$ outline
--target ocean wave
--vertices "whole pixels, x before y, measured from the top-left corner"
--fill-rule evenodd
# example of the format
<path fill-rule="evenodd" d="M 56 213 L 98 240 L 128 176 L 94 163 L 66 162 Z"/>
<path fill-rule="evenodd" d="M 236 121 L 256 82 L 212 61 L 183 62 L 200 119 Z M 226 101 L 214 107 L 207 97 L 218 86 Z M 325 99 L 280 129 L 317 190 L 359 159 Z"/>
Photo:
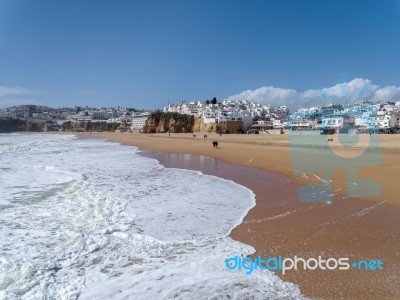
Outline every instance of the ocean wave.
<path fill-rule="evenodd" d="M 40 298 L 59 299 L 181 299 L 194 298 L 198 299 L 303 298 L 297 286 L 283 281 L 269 271 L 255 272 L 250 276 L 227 270 L 224 266 L 224 259 L 235 255 L 246 256 L 255 253 L 255 248 L 230 239 L 229 234 L 232 229 L 242 222 L 249 209 L 255 205 L 255 197 L 251 191 L 233 182 L 210 176 L 194 171 L 164 168 L 156 160 L 139 156 L 137 149 L 95 139 L 76 139 L 69 136 L 49 135 L 33 135 L 7 136 L 8 149 L 0 149 L 7 154 L 1 157 L 0 162 L 12 172 L 0 170 L 6 180 L 0 182 L 0 190 L 4 196 L 3 202 L 11 205 L 4 205 L 0 215 L 2 253 L 0 257 L 0 298 L 36 299 Z M 221 258 L 219 264 L 209 269 L 205 266 L 192 267 L 191 263 L 195 257 L 199 261 L 209 258 Z"/>

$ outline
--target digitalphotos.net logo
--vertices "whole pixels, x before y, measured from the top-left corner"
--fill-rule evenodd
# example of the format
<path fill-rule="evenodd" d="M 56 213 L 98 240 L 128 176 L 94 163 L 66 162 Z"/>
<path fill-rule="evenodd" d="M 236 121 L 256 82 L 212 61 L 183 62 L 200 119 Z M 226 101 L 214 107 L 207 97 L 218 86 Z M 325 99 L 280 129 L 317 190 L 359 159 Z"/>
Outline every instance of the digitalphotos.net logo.
<path fill-rule="evenodd" d="M 383 262 L 380 260 L 360 260 L 349 264 L 349 258 L 331 258 L 325 259 L 320 256 L 317 258 L 310 258 L 306 259 L 296 256 L 293 258 L 284 258 L 281 256 L 263 259 L 259 256 L 253 259 L 248 257 L 243 258 L 236 256 L 227 259 L 225 263 L 227 269 L 232 270 L 243 270 L 248 276 L 256 270 L 260 270 L 281 271 L 283 276 L 288 270 L 314 270 L 318 269 L 323 270 L 348 270 L 352 267 L 359 270 L 383 270 Z"/>
<path fill-rule="evenodd" d="M 325 117 L 328 124 L 325 128 L 320 124 L 320 130 L 298 130 L 294 127 L 288 130 L 288 134 L 293 172 L 297 175 L 317 179 L 319 184 L 311 184 L 303 186 L 298 193 L 298 200 L 304 202 L 332 202 L 334 194 L 332 183 L 333 173 L 337 171 L 346 171 L 346 193 L 348 197 L 375 197 L 381 195 L 381 188 L 378 182 L 365 178 L 360 178 L 358 174 L 361 168 L 381 165 L 382 160 L 381 149 L 379 141 L 379 130 L 369 128 L 363 131 L 356 128 L 354 121 L 357 113 L 349 109 L 345 114 L 336 112 L 334 107 L 326 107 L 327 113 Z M 347 85 L 343 80 L 342 91 L 342 98 L 348 99 L 348 103 L 354 103 L 370 91 L 371 83 L 349 99 L 347 98 L 348 90 Z M 328 126 L 340 121 L 342 126 L 334 128 L 337 134 L 333 136 L 327 134 L 332 132 L 332 127 Z M 331 103 L 336 102 L 322 89 L 319 94 Z"/>
<path fill-rule="evenodd" d="M 254 258 L 235 256 L 227 259 L 222 257 L 190 258 L 189 263 L 189 269 L 211 271 L 214 269 L 220 269 L 224 268 L 230 271 L 240 271 L 247 275 L 251 275 L 255 270 L 263 271 L 267 270 L 277 272 L 281 272 L 283 276 L 289 271 L 309 270 L 312 271 L 317 269 L 322 270 L 335 271 L 333 270 L 346 271 L 351 269 L 363 271 L 380 271 L 384 270 L 384 263 L 379 259 L 370 259 L 372 260 L 363 259 L 352 261 L 348 258 L 343 257 L 341 258 L 323 258 L 321 255 L 316 258 L 304 258 L 296 256 L 292 258 L 279 256 L 275 257 L 269 257 L 264 259 L 260 256 Z"/>

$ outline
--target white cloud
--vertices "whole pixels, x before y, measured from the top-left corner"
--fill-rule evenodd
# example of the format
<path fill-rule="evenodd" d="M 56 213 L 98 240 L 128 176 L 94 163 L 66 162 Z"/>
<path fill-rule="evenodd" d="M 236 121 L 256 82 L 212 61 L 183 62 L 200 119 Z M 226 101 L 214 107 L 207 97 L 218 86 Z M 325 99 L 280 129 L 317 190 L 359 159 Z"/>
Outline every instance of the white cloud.
<path fill-rule="evenodd" d="M 248 100 L 263 103 L 269 103 L 275 106 L 280 105 L 286 105 L 294 109 L 299 107 L 319 105 L 325 105 L 331 103 L 350 103 L 359 100 L 400 100 L 400 87 L 392 86 L 386 86 L 382 87 L 371 82 L 370 80 L 361 78 L 356 78 L 348 82 L 340 83 L 333 86 L 320 89 L 311 89 L 303 92 L 299 92 L 293 89 L 276 88 L 271 86 L 267 87 L 261 87 L 254 90 L 247 90 L 227 98 L 229 100 Z"/>
<path fill-rule="evenodd" d="M 377 98 L 380 99 L 400 99 L 400 87 L 392 86 L 387 86 L 377 90 L 375 93 Z"/>
<path fill-rule="evenodd" d="M 29 89 L 21 87 L 12 87 L 0 86 L 0 97 L 9 96 L 15 96 L 28 95 L 37 94 L 41 92 L 42 91 L 37 90 Z"/>
<path fill-rule="evenodd" d="M 34 99 L 29 98 L 31 97 L 29 96 L 35 95 L 41 93 L 41 91 L 32 89 L 29 89 L 21 87 L 14 87 L 0 86 L 0 107 L 7 107 L 21 105 L 30 104 L 34 104 L 38 105 L 41 103 Z"/>
<path fill-rule="evenodd" d="M 288 105 L 291 103 L 293 103 L 298 96 L 298 91 L 291 89 L 278 88 L 271 86 L 267 87 L 261 87 L 257 89 L 253 90 L 247 90 L 235 95 L 228 97 L 227 100 L 247 100 L 256 102 L 261 103 L 270 103 L 276 105 Z"/>

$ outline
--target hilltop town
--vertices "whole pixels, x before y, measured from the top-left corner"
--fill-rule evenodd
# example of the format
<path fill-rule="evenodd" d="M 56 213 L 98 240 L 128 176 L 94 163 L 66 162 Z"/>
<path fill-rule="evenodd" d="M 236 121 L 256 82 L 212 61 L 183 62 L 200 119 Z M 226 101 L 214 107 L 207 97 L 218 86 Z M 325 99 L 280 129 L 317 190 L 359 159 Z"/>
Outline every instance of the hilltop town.
<path fill-rule="evenodd" d="M 192 116 L 191 122 L 198 125 L 194 131 L 190 126 L 182 130 L 186 132 L 197 131 L 228 133 L 260 133 L 275 129 L 282 130 L 286 129 L 295 130 L 321 130 L 321 132 L 339 131 L 348 128 L 356 128 L 359 132 L 374 131 L 382 133 L 397 133 L 400 128 L 400 101 L 357 101 L 349 105 L 335 104 L 306 108 L 302 108 L 292 112 L 287 106 L 274 107 L 269 104 L 263 104 L 244 100 L 238 101 L 226 100 L 219 102 L 214 98 L 210 100 L 189 102 L 183 101 L 168 105 L 161 110 L 157 111 L 160 115 L 155 122 L 153 117 L 156 111 L 148 111 L 120 107 L 114 108 L 92 108 L 88 107 L 60 108 L 32 105 L 24 105 L 7 108 L 0 110 L 0 119 L 3 125 L 0 129 L 5 132 L 4 122 L 9 121 L 19 122 L 21 130 L 54 131 L 60 130 L 75 131 L 113 131 L 146 133 L 161 132 L 174 132 L 178 126 L 172 126 L 176 121 L 178 115 Z M 159 122 L 168 119 L 169 124 L 160 125 Z"/>

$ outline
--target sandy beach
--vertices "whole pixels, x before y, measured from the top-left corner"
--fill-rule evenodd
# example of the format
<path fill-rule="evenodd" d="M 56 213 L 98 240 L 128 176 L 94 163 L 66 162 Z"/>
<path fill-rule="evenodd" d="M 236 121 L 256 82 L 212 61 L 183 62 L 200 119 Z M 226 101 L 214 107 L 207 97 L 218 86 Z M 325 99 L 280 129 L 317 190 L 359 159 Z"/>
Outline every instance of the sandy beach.
<path fill-rule="evenodd" d="M 275 273 L 284 280 L 298 284 L 305 295 L 313 298 L 330 299 L 400 299 L 400 273 L 397 268 L 400 264 L 400 202 L 399 196 L 400 187 L 397 183 L 397 177 L 400 171 L 400 135 L 381 135 L 382 162 L 377 166 L 361 168 L 358 173 L 359 177 L 374 180 L 381 185 L 381 196 L 366 198 L 347 198 L 346 193 L 346 172 L 339 170 L 333 174 L 333 187 L 336 192 L 332 204 L 298 201 L 297 194 L 298 189 L 305 184 L 318 183 L 317 176 L 303 176 L 293 171 L 289 144 L 287 135 L 227 135 L 221 136 L 208 133 L 208 138 L 204 139 L 202 133 L 195 137 L 191 134 L 158 134 L 150 135 L 111 133 L 85 133 L 78 136 L 94 136 L 138 147 L 144 151 L 143 155 L 156 158 L 165 166 L 192 169 L 234 181 L 251 189 L 256 195 L 256 207 L 251 210 L 242 224 L 232 232 L 232 238 L 254 246 L 257 251 L 256 255 L 267 257 L 275 256 L 292 257 L 348 257 L 355 260 L 364 259 L 381 259 L 384 263 L 384 271 L 351 270 L 345 271 L 306 271 L 302 270 L 289 272 L 284 275 Z M 215 150 L 210 143 L 214 140 L 218 140 L 219 148 Z M 317 149 L 317 155 L 325 155 L 325 149 Z M 350 153 L 358 149 L 346 149 Z"/>

